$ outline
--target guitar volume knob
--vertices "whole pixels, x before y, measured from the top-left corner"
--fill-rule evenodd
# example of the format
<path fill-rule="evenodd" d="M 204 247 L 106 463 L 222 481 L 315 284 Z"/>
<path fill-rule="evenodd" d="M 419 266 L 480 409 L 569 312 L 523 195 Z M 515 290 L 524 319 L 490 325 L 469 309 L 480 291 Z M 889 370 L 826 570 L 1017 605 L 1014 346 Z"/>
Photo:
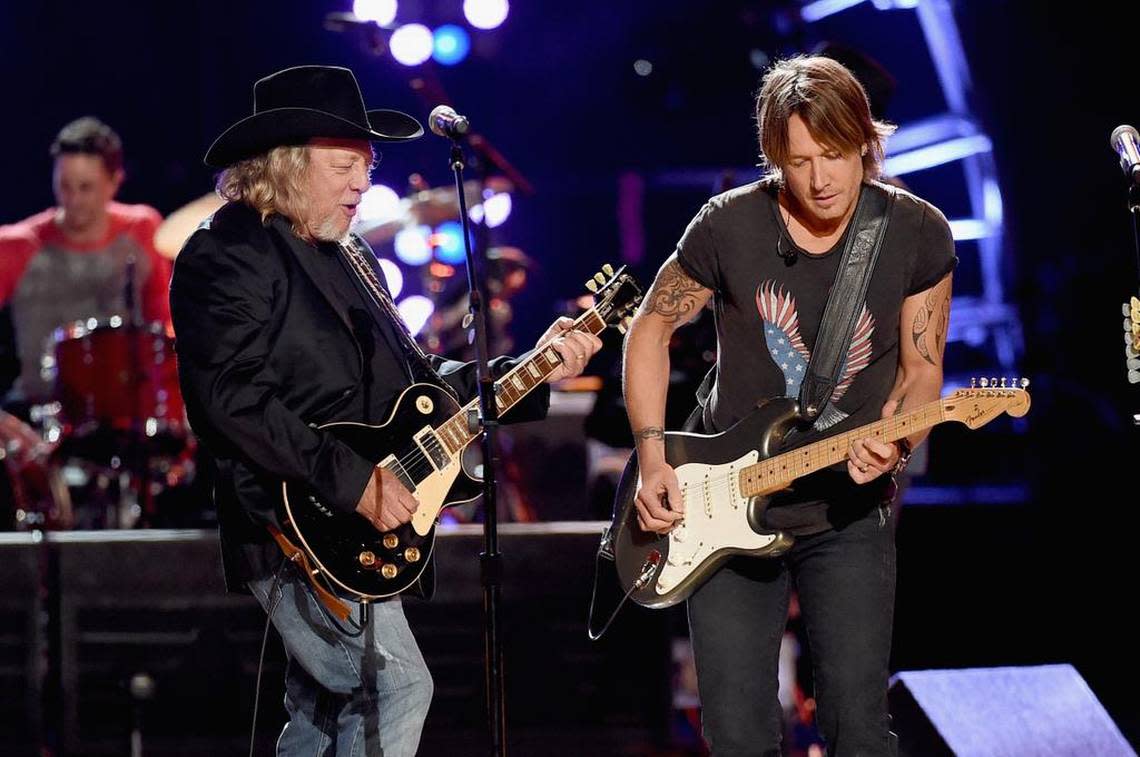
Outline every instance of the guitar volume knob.
<path fill-rule="evenodd" d="M 387 549 L 395 549 L 399 543 L 398 537 L 394 533 L 389 533 L 384 535 L 382 540 L 383 546 Z"/>
<path fill-rule="evenodd" d="M 421 551 L 416 547 L 408 547 L 404 552 L 404 556 L 408 563 L 413 563 L 418 562 L 421 558 Z"/>
<path fill-rule="evenodd" d="M 398 570 L 396 565 L 392 563 L 384 563 L 380 570 L 382 576 L 386 579 L 392 579 L 396 577 Z"/>
<path fill-rule="evenodd" d="M 374 569 L 376 562 L 376 558 L 373 552 L 369 551 L 364 551 L 358 554 L 359 563 L 366 569 Z"/>

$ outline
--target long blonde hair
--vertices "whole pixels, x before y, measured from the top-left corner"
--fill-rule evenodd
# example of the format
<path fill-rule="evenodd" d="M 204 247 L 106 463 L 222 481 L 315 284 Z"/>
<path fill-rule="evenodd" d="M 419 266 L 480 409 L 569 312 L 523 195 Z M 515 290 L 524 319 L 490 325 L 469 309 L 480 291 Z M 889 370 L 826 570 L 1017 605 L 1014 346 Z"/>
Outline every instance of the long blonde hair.
<path fill-rule="evenodd" d="M 264 222 L 274 213 L 284 216 L 291 221 L 295 233 L 304 238 L 309 238 L 304 226 L 302 180 L 310 162 L 310 151 L 306 145 L 294 146 L 279 146 L 257 156 L 243 160 L 224 169 L 217 177 L 216 191 L 225 200 L 245 203 L 257 211 Z"/>
<path fill-rule="evenodd" d="M 767 177 L 783 182 L 781 166 L 786 162 L 788 153 L 788 122 L 793 113 L 800 116 L 815 139 L 844 153 L 860 152 L 865 144 L 868 150 L 861 157 L 866 178 L 878 178 L 886 151 L 884 141 L 897 127 L 873 119 L 865 89 L 848 69 L 833 59 L 820 56 L 797 56 L 776 62 L 765 75 L 756 103 L 756 116 L 762 157 L 767 168 Z"/>

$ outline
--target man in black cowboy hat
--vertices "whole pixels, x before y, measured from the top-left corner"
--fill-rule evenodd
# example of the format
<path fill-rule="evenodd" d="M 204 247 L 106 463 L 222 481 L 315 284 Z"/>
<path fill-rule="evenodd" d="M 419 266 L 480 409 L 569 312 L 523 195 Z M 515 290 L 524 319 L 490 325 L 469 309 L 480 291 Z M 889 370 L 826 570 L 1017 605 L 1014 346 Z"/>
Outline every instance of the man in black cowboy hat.
<path fill-rule="evenodd" d="M 398 479 L 317 426 L 334 421 L 382 424 L 401 389 L 435 371 L 462 397 L 474 395 L 474 367 L 421 354 L 394 311 L 368 246 L 348 231 L 374 163 L 373 141 L 400 142 L 420 137 L 422 129 L 413 117 L 391 110 L 366 111 L 354 76 L 344 68 L 305 66 L 281 71 L 256 82 L 254 114 L 226 130 L 207 151 L 206 164 L 222 169 L 217 190 L 229 202 L 188 240 L 177 259 L 170 293 L 181 382 L 191 424 L 217 460 L 215 493 L 227 580 L 231 590 L 250 590 L 270 613 L 287 649 L 286 702 L 290 717 L 278 743 L 279 754 L 414 754 L 433 689 L 430 677 L 397 599 L 374 603 L 364 632 L 355 633 L 330 619 L 300 572 L 284 560 L 268 529 L 278 527 L 282 480 L 304 483 L 332 508 L 359 514 L 383 531 L 409 521 L 418 503 Z M 601 343 L 595 336 L 569 330 L 570 319 L 559 319 L 544 336 L 564 362 L 551 379 L 577 375 Z M 550 394 L 543 388 L 511 410 L 515 421 L 543 417 Z M 512 361 L 500 357 L 491 363 L 497 375 L 506 370 Z"/>

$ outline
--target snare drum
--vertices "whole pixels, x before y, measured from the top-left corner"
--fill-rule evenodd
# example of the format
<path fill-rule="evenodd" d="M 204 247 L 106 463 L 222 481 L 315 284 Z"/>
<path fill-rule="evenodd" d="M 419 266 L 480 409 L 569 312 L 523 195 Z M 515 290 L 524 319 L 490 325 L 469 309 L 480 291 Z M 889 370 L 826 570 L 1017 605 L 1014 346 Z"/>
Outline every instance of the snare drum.
<path fill-rule="evenodd" d="M 45 357 L 45 371 L 54 378 L 54 398 L 59 404 L 58 414 L 66 433 L 80 435 L 101 428 L 140 433 L 148 437 L 163 435 L 185 436 L 187 428 L 184 405 L 179 391 L 173 340 L 158 322 L 134 327 L 114 317 L 106 321 L 90 319 L 56 329 L 53 335 L 54 348 L 51 355 Z"/>

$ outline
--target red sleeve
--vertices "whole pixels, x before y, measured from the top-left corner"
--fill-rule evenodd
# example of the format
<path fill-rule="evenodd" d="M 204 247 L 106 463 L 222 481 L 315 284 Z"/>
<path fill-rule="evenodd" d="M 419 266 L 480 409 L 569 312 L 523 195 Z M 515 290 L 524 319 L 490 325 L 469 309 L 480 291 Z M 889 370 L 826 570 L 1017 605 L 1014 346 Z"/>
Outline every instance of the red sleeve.
<path fill-rule="evenodd" d="M 170 327 L 169 287 L 171 272 L 171 262 L 158 253 L 154 245 L 155 233 L 162 220 L 160 214 L 154 209 L 144 205 L 132 207 L 137 216 L 130 230 L 131 235 L 145 252 L 150 262 L 149 274 L 142 287 L 142 297 L 143 317 L 148 321 L 161 321 L 165 326 Z"/>
<path fill-rule="evenodd" d="M 28 263 L 40 247 L 39 238 L 23 223 L 0 227 L 0 307 L 6 306 L 10 301 Z"/>

